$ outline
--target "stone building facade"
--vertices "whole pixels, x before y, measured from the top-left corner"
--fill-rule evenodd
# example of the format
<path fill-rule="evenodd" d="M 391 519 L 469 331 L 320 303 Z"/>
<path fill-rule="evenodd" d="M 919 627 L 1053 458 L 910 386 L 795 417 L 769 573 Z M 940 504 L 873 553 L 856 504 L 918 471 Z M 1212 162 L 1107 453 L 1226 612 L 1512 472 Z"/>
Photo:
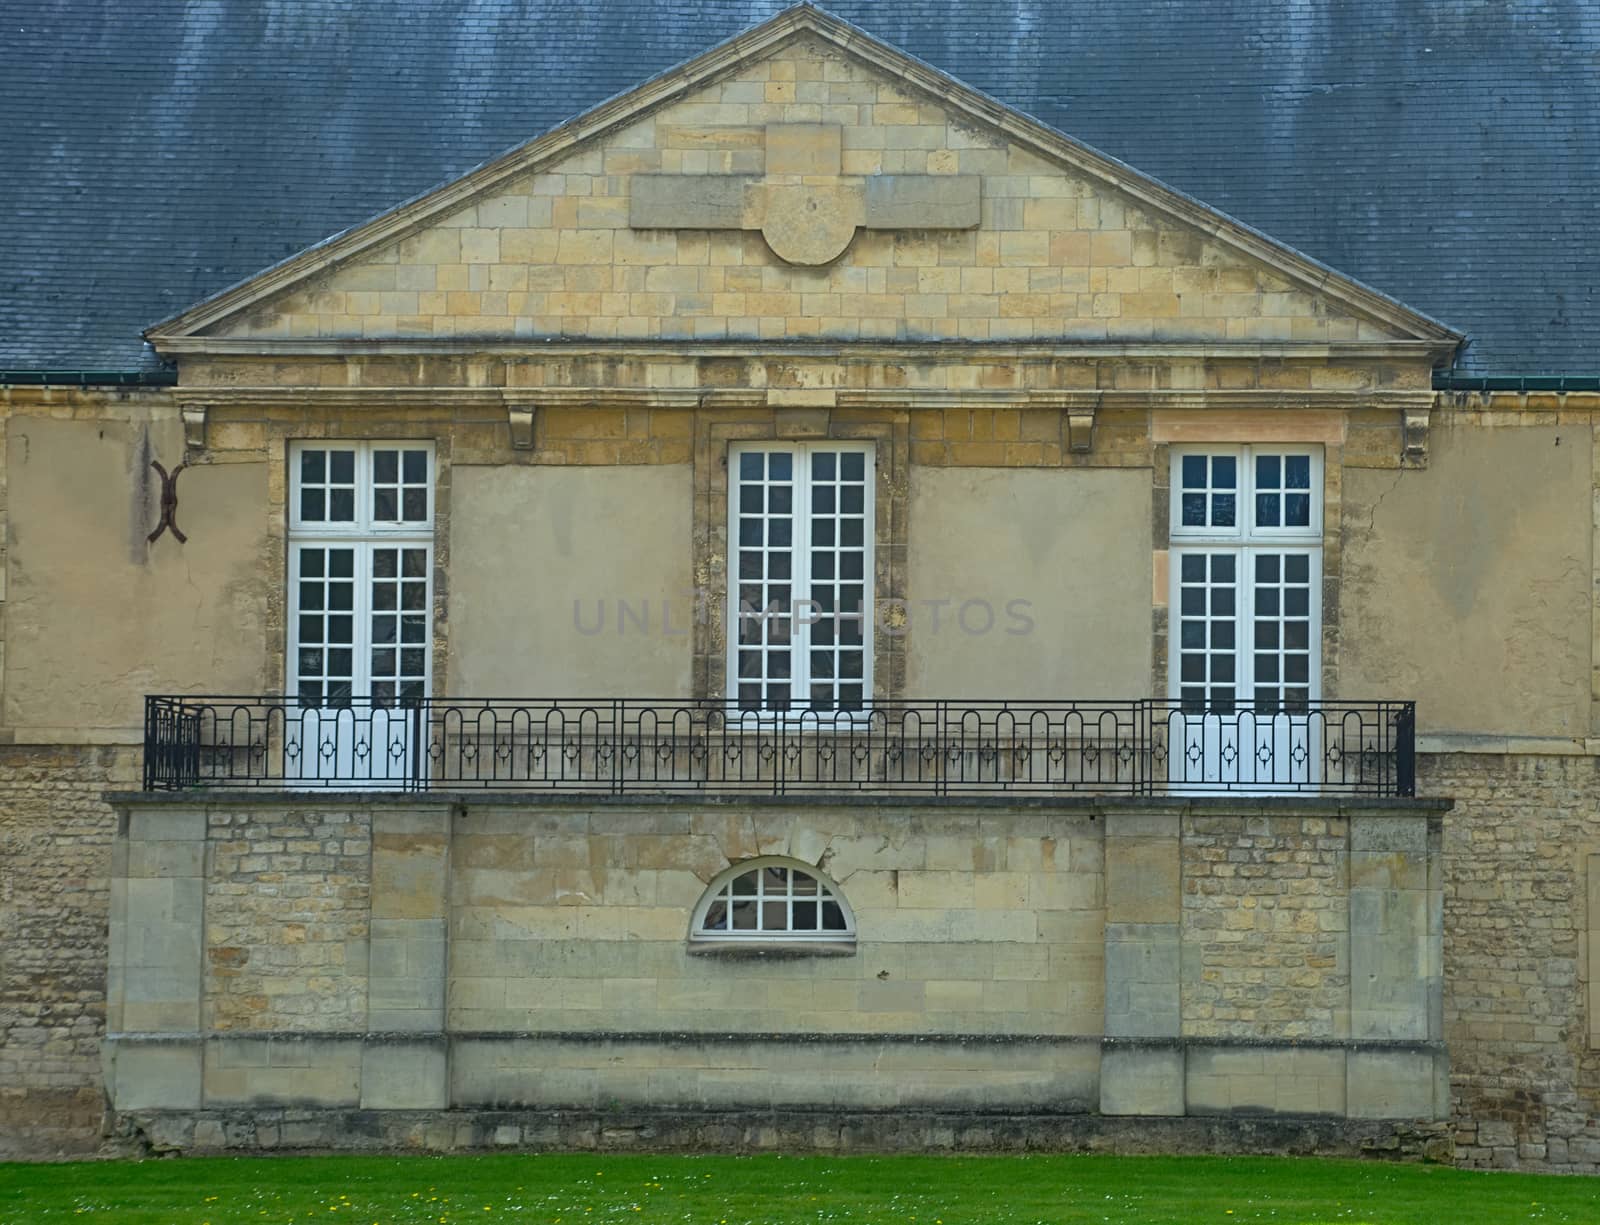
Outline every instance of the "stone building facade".
<path fill-rule="evenodd" d="M 180 1149 L 490 1145 L 1147 1146 L 1423 1153 L 1475 1165 L 1600 1169 L 1590 928 L 1600 851 L 1589 809 L 1600 707 L 1596 700 L 1595 393 L 1459 395 L 1433 385 L 1465 336 L 1020 114 L 810 6 L 795 8 L 429 194 L 288 259 L 146 333 L 177 373 L 172 387 L 0 388 L 4 688 L 0 692 L 0 1143 L 7 1152 L 87 1150 L 104 1134 Z"/>

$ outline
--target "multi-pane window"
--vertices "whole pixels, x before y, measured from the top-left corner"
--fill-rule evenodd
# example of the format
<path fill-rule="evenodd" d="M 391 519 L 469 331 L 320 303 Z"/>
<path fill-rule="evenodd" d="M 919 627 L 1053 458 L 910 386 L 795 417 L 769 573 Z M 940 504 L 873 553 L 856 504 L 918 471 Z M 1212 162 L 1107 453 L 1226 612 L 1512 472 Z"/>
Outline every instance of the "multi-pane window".
<path fill-rule="evenodd" d="M 1226 711 L 1246 706 L 1260 713 L 1301 709 L 1318 696 L 1322 519 L 1320 451 L 1312 448 L 1242 446 L 1173 451 L 1171 553 L 1172 586 L 1170 659 L 1174 691 L 1188 709 Z"/>
<path fill-rule="evenodd" d="M 843 899 L 828 882 L 799 862 L 779 859 L 763 859 L 737 865 L 712 882 L 697 908 L 690 936 L 697 940 L 722 940 L 792 938 L 812 940 L 849 940 L 854 938 L 854 919 Z"/>
<path fill-rule="evenodd" d="M 874 458 L 872 444 L 832 443 L 768 443 L 735 445 L 730 452 L 730 602 L 734 631 L 730 636 L 729 695 L 739 710 L 775 714 L 853 712 L 866 708 L 871 696 L 872 547 Z"/>
<path fill-rule="evenodd" d="M 378 708 L 426 695 L 430 670 L 430 622 L 432 527 L 432 449 L 428 444 L 375 442 L 337 443 L 294 443 L 290 449 L 289 600 L 289 691 L 307 706 L 336 705 L 367 696 Z"/>

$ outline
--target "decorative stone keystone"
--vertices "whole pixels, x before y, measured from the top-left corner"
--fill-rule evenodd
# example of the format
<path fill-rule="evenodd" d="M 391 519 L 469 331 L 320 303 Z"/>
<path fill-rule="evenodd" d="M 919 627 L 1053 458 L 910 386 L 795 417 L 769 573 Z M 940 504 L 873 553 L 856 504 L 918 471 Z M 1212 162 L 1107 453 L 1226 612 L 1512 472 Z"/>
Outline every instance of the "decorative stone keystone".
<path fill-rule="evenodd" d="M 908 175 L 842 176 L 842 126 L 829 124 L 770 124 L 765 127 L 766 175 L 636 175 L 631 179 L 630 226 L 641 229 L 758 229 L 775 255 L 789 263 L 804 266 L 824 265 L 836 259 L 847 250 L 857 229 L 971 229 L 980 223 L 981 180 L 975 175 Z"/>

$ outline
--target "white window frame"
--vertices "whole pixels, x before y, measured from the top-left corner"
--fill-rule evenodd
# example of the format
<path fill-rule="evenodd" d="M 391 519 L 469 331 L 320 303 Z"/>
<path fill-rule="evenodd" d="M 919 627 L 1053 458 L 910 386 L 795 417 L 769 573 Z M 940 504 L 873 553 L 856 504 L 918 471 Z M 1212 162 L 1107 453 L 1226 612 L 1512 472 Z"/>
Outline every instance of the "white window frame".
<path fill-rule="evenodd" d="M 1201 444 L 1170 448 L 1168 682 L 1173 700 L 1181 699 L 1183 556 L 1197 554 L 1231 554 L 1235 559 L 1235 702 L 1249 707 L 1255 697 L 1256 557 L 1265 554 L 1292 552 L 1309 554 L 1308 701 L 1321 700 L 1322 560 L 1324 533 L 1324 453 L 1320 444 Z M 1310 457 L 1308 525 L 1295 527 L 1255 525 L 1255 459 L 1268 455 Z M 1237 480 L 1235 522 L 1232 526 L 1185 526 L 1182 521 L 1182 464 L 1185 456 L 1234 456 Z"/>
<path fill-rule="evenodd" d="M 875 588 L 877 447 L 873 441 L 835 440 L 808 442 L 769 440 L 731 443 L 728 451 L 727 514 L 727 635 L 725 696 L 731 717 L 764 721 L 820 721 L 826 726 L 868 718 L 873 701 L 876 594 Z M 810 704 L 812 627 L 795 615 L 790 642 L 790 700 L 788 710 L 741 709 L 739 691 L 740 620 L 743 612 L 740 597 L 740 456 L 754 452 L 766 454 L 785 451 L 794 457 L 793 523 L 790 609 L 802 609 L 813 597 L 813 574 L 811 457 L 819 453 L 864 455 L 862 611 L 861 615 L 862 701 L 860 709 L 813 712 Z"/>
<path fill-rule="evenodd" d="M 424 664 L 422 694 L 431 695 L 433 674 L 434 522 L 437 471 L 435 446 L 431 442 L 411 439 L 365 440 L 306 439 L 291 441 L 288 448 L 289 479 L 288 588 L 285 612 L 287 623 L 286 694 L 298 701 L 300 646 L 299 599 L 302 547 L 351 548 L 355 553 L 354 578 L 351 697 L 371 699 L 373 553 L 384 548 L 421 548 L 424 552 Z M 423 520 L 376 520 L 373 516 L 373 454 L 382 450 L 423 451 L 427 455 L 426 510 Z M 302 516 L 302 454 L 315 451 L 354 451 L 355 515 L 349 522 L 306 521 Z M 397 634 L 396 651 L 402 646 Z"/>
<path fill-rule="evenodd" d="M 856 942 L 856 922 L 853 911 L 839 886 L 815 866 L 784 856 L 765 856 L 739 862 L 720 873 L 710 884 L 692 912 L 689 939 L 692 944 L 766 943 L 848 945 Z M 759 895 L 756 913 L 758 924 L 765 921 L 769 902 L 782 902 L 791 924 L 795 900 L 817 903 L 819 924 L 824 901 L 838 904 L 844 925 L 844 929 L 709 929 L 705 927 L 708 912 L 719 902 L 732 903 L 732 883 L 751 872 L 757 873 Z M 765 893 L 765 871 L 771 868 L 784 868 L 791 873 L 788 891 L 769 895 Z M 814 897 L 794 894 L 792 886 L 795 871 L 817 881 L 818 891 Z"/>

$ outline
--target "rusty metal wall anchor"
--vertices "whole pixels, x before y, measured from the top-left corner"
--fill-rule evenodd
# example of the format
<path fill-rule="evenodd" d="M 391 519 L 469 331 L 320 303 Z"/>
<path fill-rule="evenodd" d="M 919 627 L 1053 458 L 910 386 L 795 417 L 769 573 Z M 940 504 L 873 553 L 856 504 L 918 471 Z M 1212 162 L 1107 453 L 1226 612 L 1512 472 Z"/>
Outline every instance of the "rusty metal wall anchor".
<path fill-rule="evenodd" d="M 181 544 L 187 541 L 186 535 L 177 525 L 175 517 L 178 506 L 177 485 L 178 477 L 187 465 L 186 461 L 178 464 L 169 474 L 160 462 L 152 460 L 151 465 L 160 476 L 162 483 L 160 502 L 161 518 L 156 528 L 147 537 L 147 541 L 152 543 L 160 537 L 169 527 L 173 535 Z"/>

